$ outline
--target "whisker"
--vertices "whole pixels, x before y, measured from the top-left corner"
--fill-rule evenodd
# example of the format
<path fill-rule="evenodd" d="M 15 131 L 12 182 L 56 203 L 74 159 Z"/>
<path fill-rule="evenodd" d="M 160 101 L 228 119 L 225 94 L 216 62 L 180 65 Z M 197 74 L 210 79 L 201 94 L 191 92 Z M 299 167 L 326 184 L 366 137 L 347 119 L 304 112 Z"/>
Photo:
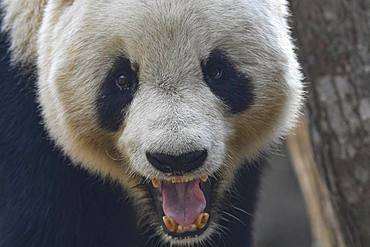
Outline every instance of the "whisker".
<path fill-rule="evenodd" d="M 248 226 L 246 224 L 237 217 L 234 215 L 226 211 L 222 211 L 222 212 L 236 220 L 244 226 Z"/>
<path fill-rule="evenodd" d="M 216 227 L 217 230 L 217 234 L 219 238 L 219 240 L 221 240 L 225 247 L 226 245 L 225 238 L 223 238 L 223 234 L 227 237 L 231 237 L 231 233 L 230 229 L 229 229 L 224 226 L 220 224 L 217 224 Z M 223 220 L 226 220 L 224 216 L 222 216 Z M 214 246 L 213 244 L 212 246 Z"/>
<path fill-rule="evenodd" d="M 231 205 L 233 208 L 243 213 L 244 213 L 249 216 L 254 217 L 254 215 L 238 207 L 234 205 Z"/>

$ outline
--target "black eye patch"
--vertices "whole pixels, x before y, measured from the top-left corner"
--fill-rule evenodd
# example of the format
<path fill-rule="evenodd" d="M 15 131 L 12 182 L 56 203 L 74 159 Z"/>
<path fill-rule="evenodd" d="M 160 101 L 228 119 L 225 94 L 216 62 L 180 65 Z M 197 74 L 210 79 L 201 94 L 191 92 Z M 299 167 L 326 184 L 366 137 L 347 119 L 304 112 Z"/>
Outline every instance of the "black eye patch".
<path fill-rule="evenodd" d="M 214 50 L 210 55 L 206 61 L 202 62 L 201 66 L 204 80 L 214 94 L 222 100 L 230 109 L 231 113 L 236 114 L 245 111 L 252 103 L 254 96 L 252 83 L 249 77 L 239 72 L 228 58 L 226 54 L 219 50 Z"/>
<path fill-rule="evenodd" d="M 120 57 L 115 62 L 111 70 L 110 70 L 102 84 L 97 102 L 98 117 L 101 127 L 111 131 L 117 131 L 122 123 L 126 108 L 132 101 L 138 86 L 138 80 L 136 70 L 134 70 L 130 61 L 126 58 Z"/>

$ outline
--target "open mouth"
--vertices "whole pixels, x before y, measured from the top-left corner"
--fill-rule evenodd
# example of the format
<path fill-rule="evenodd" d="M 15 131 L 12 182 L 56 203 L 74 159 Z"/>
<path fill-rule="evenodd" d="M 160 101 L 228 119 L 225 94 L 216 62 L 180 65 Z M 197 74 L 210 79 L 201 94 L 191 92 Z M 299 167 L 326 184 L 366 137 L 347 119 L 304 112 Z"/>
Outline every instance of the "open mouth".
<path fill-rule="evenodd" d="M 170 236 L 174 238 L 180 239 L 188 237 L 196 237 L 203 233 L 208 227 L 211 215 L 210 214 L 211 190 L 213 182 L 208 176 L 205 175 L 195 179 L 190 179 L 177 176 L 171 177 L 167 180 L 152 179 L 150 187 L 151 194 L 156 206 L 160 221 L 165 232 Z"/>

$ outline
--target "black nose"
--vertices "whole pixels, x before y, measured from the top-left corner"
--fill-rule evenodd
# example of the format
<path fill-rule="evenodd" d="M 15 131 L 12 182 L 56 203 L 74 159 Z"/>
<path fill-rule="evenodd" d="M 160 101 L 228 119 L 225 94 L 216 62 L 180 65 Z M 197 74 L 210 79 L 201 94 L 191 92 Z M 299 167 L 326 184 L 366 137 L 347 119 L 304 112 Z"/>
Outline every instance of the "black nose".
<path fill-rule="evenodd" d="M 168 173 L 172 173 L 177 175 L 181 175 L 184 173 L 189 172 L 198 168 L 203 164 L 207 157 L 207 150 L 197 151 L 186 153 L 176 156 L 166 154 L 162 153 L 151 153 L 147 152 L 146 155 L 149 162 L 157 169 L 163 172 Z"/>

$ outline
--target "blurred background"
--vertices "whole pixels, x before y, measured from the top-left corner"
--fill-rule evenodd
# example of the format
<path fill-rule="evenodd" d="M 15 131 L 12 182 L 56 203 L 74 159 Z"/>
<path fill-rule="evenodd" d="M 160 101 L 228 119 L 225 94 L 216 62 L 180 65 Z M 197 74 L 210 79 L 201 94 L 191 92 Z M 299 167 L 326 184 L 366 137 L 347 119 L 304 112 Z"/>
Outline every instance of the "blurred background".
<path fill-rule="evenodd" d="M 302 194 L 287 151 L 284 145 L 280 150 L 276 150 L 269 160 L 269 164 L 266 170 L 262 183 L 259 205 L 255 217 L 256 217 L 255 234 L 255 247 L 311 247 L 311 233 L 306 211 L 306 207 L 303 199 Z"/>

